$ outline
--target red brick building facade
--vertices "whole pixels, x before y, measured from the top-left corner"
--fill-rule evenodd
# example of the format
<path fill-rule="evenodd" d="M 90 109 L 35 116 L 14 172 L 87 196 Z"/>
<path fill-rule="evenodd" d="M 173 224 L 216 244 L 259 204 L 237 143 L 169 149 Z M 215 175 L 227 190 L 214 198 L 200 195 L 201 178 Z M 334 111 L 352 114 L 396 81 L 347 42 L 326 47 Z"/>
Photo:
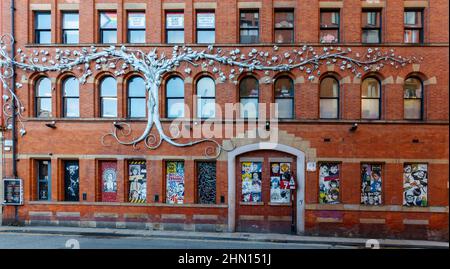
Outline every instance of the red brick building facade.
<path fill-rule="evenodd" d="M 263 139 L 236 136 L 217 140 L 225 144 L 232 140 L 236 148 L 230 152 L 223 152 L 215 161 L 215 196 L 202 204 L 199 163 L 208 161 L 204 153 L 206 145 L 201 144 L 188 148 L 180 148 L 164 143 L 157 150 L 119 145 L 112 140 L 103 145 L 100 138 L 110 131 L 113 122 L 124 121 L 133 124 L 136 135 L 146 127 L 146 118 L 129 119 L 130 105 L 128 86 L 136 73 L 131 72 L 117 78 L 116 115 L 111 118 L 102 117 L 104 112 L 101 87 L 105 77 L 115 74 L 101 68 L 84 84 L 79 84 L 79 117 L 66 118 L 64 84 L 71 72 L 28 73 L 18 69 L 17 80 L 24 86 L 16 91 L 24 107 L 23 115 L 27 133 L 17 138 L 17 177 L 24 180 L 24 205 L 18 208 L 19 220 L 30 225 L 42 224 L 102 227 L 228 231 L 289 232 L 293 215 L 297 232 L 306 234 L 429 239 L 448 240 L 449 77 L 448 32 L 448 0 L 416 1 L 403 0 L 375 1 L 347 0 L 337 1 L 245 0 L 190 0 L 182 1 L 160 0 L 16 0 L 15 31 L 16 47 L 30 53 L 36 50 L 75 49 L 97 45 L 109 36 L 100 29 L 103 24 L 102 12 L 117 14 L 106 19 L 116 22 L 117 43 L 149 51 L 155 47 L 160 51 L 170 52 L 172 48 L 168 14 L 183 14 L 184 44 L 200 51 L 207 46 L 198 43 L 200 28 L 196 17 L 203 12 L 214 13 L 215 46 L 227 49 L 238 48 L 243 51 L 272 49 L 279 39 L 288 37 L 290 43 L 277 44 L 282 51 L 309 44 L 319 49 L 324 46 L 323 41 L 338 41 L 332 46 L 346 48 L 362 53 L 369 48 L 394 49 L 399 55 L 423 57 L 423 61 L 397 69 L 393 67 L 366 73 L 360 78 L 332 63 L 320 67 L 321 75 L 310 82 L 303 71 L 297 70 L 277 74 L 270 79 L 287 78 L 293 84 L 291 118 L 278 120 L 278 142 L 276 146 Z M 184 84 L 184 101 L 188 108 L 195 107 L 197 86 L 202 77 L 209 76 L 215 79 L 215 102 L 224 109 L 226 103 L 239 103 L 239 83 L 221 82 L 198 66 L 188 74 L 179 70 L 165 77 L 161 86 L 160 111 L 164 128 L 168 131 L 171 119 L 166 117 L 168 97 L 165 90 L 172 75 L 180 76 Z M 294 203 L 278 203 L 272 201 L 272 164 L 287 164 L 297 180 Z M 184 196 L 180 204 L 169 202 L 168 186 L 169 168 L 172 164 L 183 169 Z M 244 200 L 242 171 L 247 164 L 254 166 L 256 176 L 261 178 L 259 195 L 254 202 Z M 130 198 L 131 164 L 141 165 L 141 172 L 146 174 L 146 200 L 138 203 Z M 275 102 L 276 83 L 264 83 L 267 75 L 259 71 L 239 75 L 238 82 L 249 76 L 256 78 L 259 86 L 258 101 L 267 104 Z M 144 13 L 144 28 L 145 44 L 129 44 L 131 27 L 127 16 L 132 12 Z M 79 39 L 77 44 L 65 44 L 64 13 L 79 13 Z M 35 108 L 44 101 L 35 90 L 44 77 L 49 78 L 50 115 L 39 118 Z M 365 82 L 371 78 L 378 89 L 374 119 L 365 114 Z M 77 199 L 68 200 L 66 176 L 68 164 L 75 164 L 79 177 Z M 0 33 L 11 33 L 10 0 L 1 1 Z M 49 13 L 50 31 L 41 35 L 42 39 L 50 38 L 50 44 L 37 44 L 36 36 L 49 29 L 39 27 L 35 17 L 40 13 Z M 327 78 L 332 78 L 338 90 L 336 96 L 321 96 L 321 88 Z M 254 30 L 239 22 L 244 12 L 256 12 L 258 24 Z M 12 177 L 12 152 L 5 151 L 3 177 Z M 258 31 L 256 44 L 242 44 L 244 39 L 240 34 L 252 30 Z M 14 219 L 14 206 L 6 206 L 3 213 L 3 224 Z M 287 26 L 277 20 L 277 12 L 288 12 L 292 16 Z M 116 182 L 110 186 L 103 179 L 108 168 L 114 171 Z M 412 83 L 420 92 L 412 102 L 406 93 Z M 336 103 L 336 117 L 324 117 L 329 111 L 323 106 Z M 365 27 L 367 11 L 376 18 L 369 31 Z M 47 193 L 42 200 L 40 177 L 44 173 Z M 193 124 L 194 115 L 185 114 L 185 125 Z M 230 119 L 234 124 L 240 119 L 216 117 L 218 123 Z M 5 130 L 3 139 L 11 139 L 11 131 Z M 105 190 L 111 187 L 114 196 L 105 196 Z M 374 178 L 381 177 L 381 184 L 374 186 Z M 377 192 L 375 201 L 368 201 L 373 192 Z M 416 199 L 408 190 L 419 192 Z M 330 17 L 332 27 L 323 22 Z M 412 176 L 419 172 L 423 173 L 419 179 Z M 315 163 L 317 169 L 306 169 Z M 369 39 L 377 44 L 366 44 Z M 5 120 L 1 125 L 7 129 Z"/>

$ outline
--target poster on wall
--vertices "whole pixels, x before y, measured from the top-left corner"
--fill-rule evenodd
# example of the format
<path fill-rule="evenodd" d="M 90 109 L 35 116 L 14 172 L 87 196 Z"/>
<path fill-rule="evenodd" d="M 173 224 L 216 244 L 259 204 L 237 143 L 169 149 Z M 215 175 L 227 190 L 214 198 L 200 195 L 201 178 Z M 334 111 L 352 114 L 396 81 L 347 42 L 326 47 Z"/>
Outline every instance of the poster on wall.
<path fill-rule="evenodd" d="M 403 191 L 404 189 L 403 198 L 403 206 L 420 206 L 424 207 L 428 205 L 427 200 L 427 183 L 428 173 L 427 164 L 404 164 L 403 181 Z"/>
<path fill-rule="evenodd" d="M 146 161 L 130 161 L 129 164 L 129 203 L 146 203 L 147 187 L 147 178 Z"/>
<path fill-rule="evenodd" d="M 184 14 L 180 13 L 176 13 L 172 14 L 167 14 L 166 21 L 167 28 L 169 29 L 184 28 Z"/>
<path fill-rule="evenodd" d="M 116 162 L 102 162 L 101 166 L 102 176 L 102 201 L 105 202 L 116 202 L 117 198 L 117 166 Z"/>
<path fill-rule="evenodd" d="M 340 191 L 340 178 L 339 163 L 320 163 L 319 174 L 319 202 L 322 204 L 338 204 L 340 201 L 339 197 Z"/>
<path fill-rule="evenodd" d="M 242 165 L 242 175 L 241 173 L 242 179 L 242 202 L 262 202 L 261 190 L 262 182 L 261 184 L 262 170 L 262 162 L 243 162 Z"/>
<path fill-rule="evenodd" d="M 377 164 L 363 164 L 361 170 L 361 179 L 362 183 L 361 188 L 361 204 L 366 205 L 382 205 L 382 169 L 381 165 Z"/>
<path fill-rule="evenodd" d="M 273 203 L 290 203 L 290 195 L 289 182 L 291 178 L 291 163 L 271 163 L 270 165 L 271 169 L 270 173 L 271 177 L 270 188 L 270 201 Z"/>
<path fill-rule="evenodd" d="M 170 204 L 183 204 L 184 198 L 184 162 L 178 161 L 170 161 L 166 163 L 166 175 L 167 179 L 166 186 L 167 186 L 166 191 L 166 202 Z"/>
<path fill-rule="evenodd" d="M 6 205 L 23 205 L 23 181 L 20 179 L 3 179 L 4 187 L 4 196 L 3 203 Z"/>
<path fill-rule="evenodd" d="M 65 173 L 64 177 L 65 185 L 65 201 L 79 201 L 79 165 L 77 161 L 68 161 L 66 162 L 65 163 Z"/>

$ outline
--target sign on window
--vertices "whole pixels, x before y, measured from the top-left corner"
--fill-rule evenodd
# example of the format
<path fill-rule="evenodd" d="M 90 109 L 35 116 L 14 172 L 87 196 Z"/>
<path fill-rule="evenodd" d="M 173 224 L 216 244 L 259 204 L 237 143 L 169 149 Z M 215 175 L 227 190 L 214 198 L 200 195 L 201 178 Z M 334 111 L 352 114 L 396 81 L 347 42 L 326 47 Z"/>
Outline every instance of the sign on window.
<path fill-rule="evenodd" d="M 143 13 L 136 13 L 132 14 L 129 14 L 128 21 L 128 27 L 131 28 L 145 28 L 145 14 Z"/>
<path fill-rule="evenodd" d="M 7 205 L 23 205 L 23 181 L 20 179 L 3 179 L 4 185 L 4 204 Z"/>
<path fill-rule="evenodd" d="M 214 29 L 215 27 L 215 14 L 213 13 L 201 13 L 197 14 L 197 28 L 208 29 Z"/>
<path fill-rule="evenodd" d="M 166 25 L 168 29 L 184 28 L 184 14 L 167 14 L 166 21 Z"/>

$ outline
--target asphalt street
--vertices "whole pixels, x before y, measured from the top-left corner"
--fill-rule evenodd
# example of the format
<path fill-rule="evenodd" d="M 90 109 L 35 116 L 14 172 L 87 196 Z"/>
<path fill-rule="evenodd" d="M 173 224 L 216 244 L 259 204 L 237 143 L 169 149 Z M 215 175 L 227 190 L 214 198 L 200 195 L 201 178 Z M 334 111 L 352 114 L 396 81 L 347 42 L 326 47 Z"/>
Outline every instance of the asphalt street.
<path fill-rule="evenodd" d="M 353 248 L 355 247 L 337 246 L 325 244 L 276 243 L 228 240 L 212 240 L 164 238 L 132 237 L 102 236 L 60 235 L 12 233 L 0 233 L 0 249 L 65 249 L 69 248 L 92 249 L 331 249 Z"/>

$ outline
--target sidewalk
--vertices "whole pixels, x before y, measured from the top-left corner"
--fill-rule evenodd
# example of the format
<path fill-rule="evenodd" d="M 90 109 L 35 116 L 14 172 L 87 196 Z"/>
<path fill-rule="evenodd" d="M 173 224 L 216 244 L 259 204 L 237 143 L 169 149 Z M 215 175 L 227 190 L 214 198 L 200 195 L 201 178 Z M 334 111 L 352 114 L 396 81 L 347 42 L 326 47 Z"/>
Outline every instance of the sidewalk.
<path fill-rule="evenodd" d="M 247 241 L 283 243 L 324 244 L 352 246 L 365 247 L 368 239 L 360 238 L 324 237 L 310 236 L 303 236 L 283 234 L 236 233 L 191 232 L 189 231 L 164 231 L 142 230 L 120 229 L 96 228 L 55 227 L 27 226 L 23 227 L 5 226 L 0 226 L 0 233 L 28 233 L 51 234 L 76 235 L 89 236 L 111 236 L 134 237 L 171 238 L 186 239 L 209 240 L 224 240 Z M 432 248 L 449 249 L 449 242 L 444 242 L 416 240 L 377 239 L 380 244 L 380 248 Z"/>

